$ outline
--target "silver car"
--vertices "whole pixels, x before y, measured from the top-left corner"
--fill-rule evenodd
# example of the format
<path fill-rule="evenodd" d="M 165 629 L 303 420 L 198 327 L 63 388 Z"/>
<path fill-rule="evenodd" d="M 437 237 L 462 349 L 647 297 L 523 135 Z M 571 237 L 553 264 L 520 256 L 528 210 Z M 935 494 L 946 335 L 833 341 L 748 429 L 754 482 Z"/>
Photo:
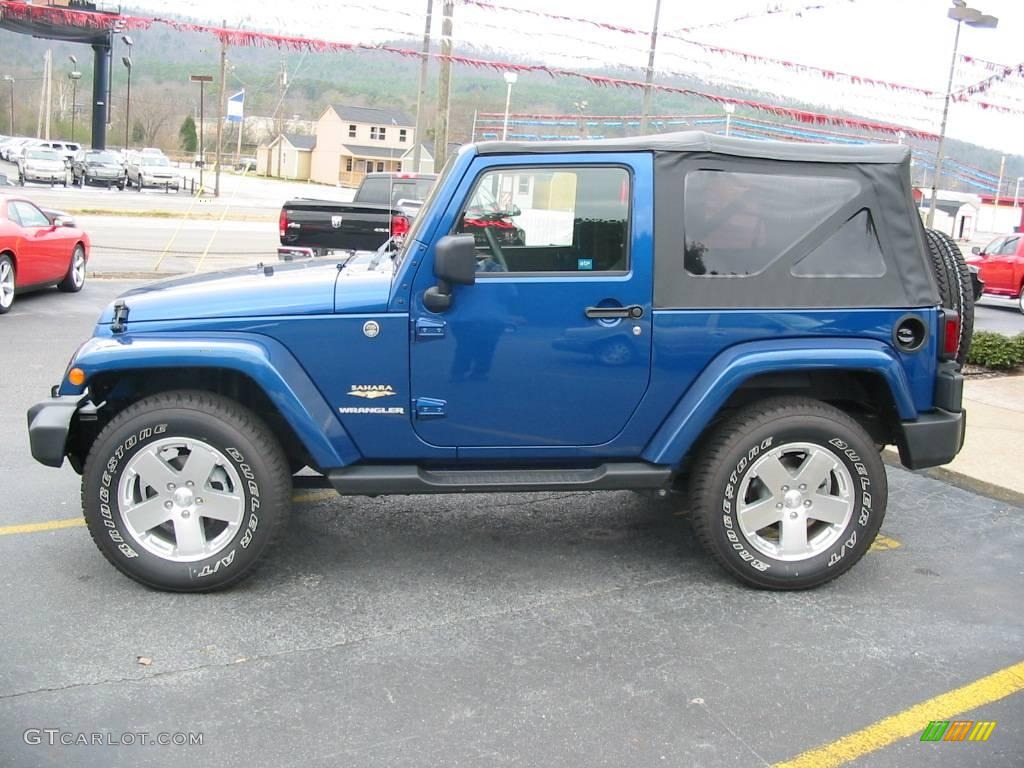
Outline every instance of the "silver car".
<path fill-rule="evenodd" d="M 25 151 L 24 155 L 18 164 L 19 172 L 19 180 L 22 185 L 27 182 L 60 183 L 68 187 L 67 165 L 64 157 L 57 150 L 40 148 L 31 148 Z"/>
<path fill-rule="evenodd" d="M 129 161 L 127 172 L 127 181 L 129 186 L 136 185 L 140 190 L 144 187 L 160 187 L 177 190 L 182 187 L 182 175 L 178 168 L 172 165 L 167 157 L 139 154 Z"/>

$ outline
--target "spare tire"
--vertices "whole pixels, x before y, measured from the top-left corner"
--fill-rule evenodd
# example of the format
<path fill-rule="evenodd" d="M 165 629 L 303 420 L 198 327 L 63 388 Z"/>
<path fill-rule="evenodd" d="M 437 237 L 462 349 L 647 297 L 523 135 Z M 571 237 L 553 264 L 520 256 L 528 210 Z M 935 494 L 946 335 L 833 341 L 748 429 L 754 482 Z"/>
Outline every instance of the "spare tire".
<path fill-rule="evenodd" d="M 973 288 L 969 271 L 961 250 L 953 239 L 944 233 L 933 229 L 926 229 L 925 234 L 934 275 L 938 284 L 942 305 L 957 312 L 960 318 L 960 335 L 955 359 L 962 365 L 966 361 L 970 348 L 974 323 L 974 305 Z"/>

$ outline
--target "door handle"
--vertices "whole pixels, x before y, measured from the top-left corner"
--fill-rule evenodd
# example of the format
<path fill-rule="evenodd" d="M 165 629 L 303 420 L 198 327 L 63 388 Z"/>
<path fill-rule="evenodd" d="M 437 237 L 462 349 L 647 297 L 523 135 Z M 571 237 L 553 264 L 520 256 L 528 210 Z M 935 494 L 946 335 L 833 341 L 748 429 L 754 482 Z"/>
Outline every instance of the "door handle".
<path fill-rule="evenodd" d="M 644 313 L 643 307 L 639 305 L 632 305 L 623 307 L 608 306 L 596 307 L 588 307 L 585 311 L 585 317 L 592 319 L 612 319 L 625 318 L 638 319 L 642 317 Z"/>

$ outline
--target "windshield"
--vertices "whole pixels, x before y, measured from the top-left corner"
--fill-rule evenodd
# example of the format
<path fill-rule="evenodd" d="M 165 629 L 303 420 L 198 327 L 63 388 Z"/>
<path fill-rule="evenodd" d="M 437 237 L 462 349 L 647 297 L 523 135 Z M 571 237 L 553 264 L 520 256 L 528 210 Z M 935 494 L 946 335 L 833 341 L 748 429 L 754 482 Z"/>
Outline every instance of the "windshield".
<path fill-rule="evenodd" d="M 154 156 L 144 156 L 142 158 L 142 164 L 149 166 L 169 166 L 170 164 L 166 158 Z"/>
<path fill-rule="evenodd" d="M 62 157 L 56 151 L 48 149 L 33 149 L 27 151 L 26 155 L 27 159 L 62 161 Z"/>
<path fill-rule="evenodd" d="M 396 273 L 398 268 L 407 254 L 412 242 L 419 239 L 423 221 L 427 220 L 429 210 L 432 206 L 443 183 L 451 172 L 457 155 L 452 153 L 448 158 L 443 169 L 436 179 L 430 181 L 434 185 L 430 190 L 419 212 L 413 220 L 410 230 L 405 237 L 403 244 L 395 258 Z"/>
<path fill-rule="evenodd" d="M 90 151 L 86 153 L 86 160 L 90 162 L 112 164 L 116 164 L 119 162 L 117 157 L 113 153 L 105 151 Z"/>

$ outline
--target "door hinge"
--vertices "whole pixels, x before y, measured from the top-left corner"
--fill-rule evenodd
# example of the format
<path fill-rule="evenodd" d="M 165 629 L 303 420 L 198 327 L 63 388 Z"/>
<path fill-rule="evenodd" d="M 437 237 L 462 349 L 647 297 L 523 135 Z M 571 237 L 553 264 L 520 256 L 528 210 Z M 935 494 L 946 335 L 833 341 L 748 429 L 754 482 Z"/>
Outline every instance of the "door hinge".
<path fill-rule="evenodd" d="M 416 319 L 415 324 L 415 336 L 418 338 L 440 338 L 446 336 L 446 322 L 442 320 L 421 317 Z"/>
<path fill-rule="evenodd" d="M 429 419 L 442 418 L 446 416 L 446 409 L 447 401 L 433 398 L 420 397 L 415 399 L 414 404 L 415 414 L 418 419 Z"/>

